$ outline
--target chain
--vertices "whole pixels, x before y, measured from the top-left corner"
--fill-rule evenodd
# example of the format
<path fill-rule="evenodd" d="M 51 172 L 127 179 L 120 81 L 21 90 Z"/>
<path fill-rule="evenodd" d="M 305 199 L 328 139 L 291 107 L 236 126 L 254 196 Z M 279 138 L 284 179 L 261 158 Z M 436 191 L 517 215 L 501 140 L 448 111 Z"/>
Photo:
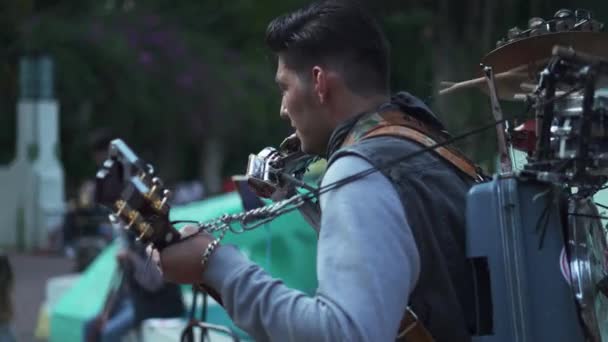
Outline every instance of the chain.
<path fill-rule="evenodd" d="M 216 233 L 217 235 L 213 241 L 207 246 L 202 255 L 201 265 L 205 267 L 211 255 L 220 243 L 228 231 L 238 234 L 254 229 L 272 220 L 285 213 L 296 209 L 305 203 L 305 196 L 316 195 L 314 190 L 306 194 L 297 194 L 289 198 L 268 205 L 243 212 L 234 214 L 225 214 L 216 219 L 206 222 L 199 223 L 197 227 L 199 233 L 203 231 L 210 234 Z"/>
<path fill-rule="evenodd" d="M 285 213 L 298 208 L 305 202 L 305 194 L 297 194 L 290 198 L 273 203 L 266 206 L 235 214 L 225 214 L 216 219 L 207 222 L 199 223 L 197 227 L 200 232 L 204 231 L 208 233 L 219 233 L 218 241 L 222 239 L 227 231 L 238 234 L 254 229 L 268 222 Z"/>
<path fill-rule="evenodd" d="M 228 231 L 238 234 L 254 229 L 264 224 L 289 211 L 294 210 L 301 206 L 304 202 L 304 194 L 297 194 L 290 198 L 269 205 L 244 212 L 233 214 L 226 214 L 214 220 L 198 224 L 198 232 L 204 231 L 211 234 L 218 233 L 217 237 L 206 248 L 203 253 L 201 263 L 204 268 L 212 253 L 219 244 Z M 240 230 L 235 227 L 235 223 L 240 224 Z"/>

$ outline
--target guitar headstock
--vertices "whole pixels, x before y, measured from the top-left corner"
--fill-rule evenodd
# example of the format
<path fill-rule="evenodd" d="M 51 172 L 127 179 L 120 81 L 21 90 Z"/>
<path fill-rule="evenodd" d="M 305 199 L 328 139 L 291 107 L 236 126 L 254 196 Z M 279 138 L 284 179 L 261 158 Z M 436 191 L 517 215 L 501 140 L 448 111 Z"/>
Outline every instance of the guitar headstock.
<path fill-rule="evenodd" d="M 124 228 L 134 232 L 140 241 L 144 244 L 153 244 L 155 248 L 161 249 L 180 239 L 179 233 L 171 225 L 169 219 L 170 208 L 168 201 L 171 192 L 164 187 L 162 180 L 155 175 L 154 168 L 142 160 L 120 139 L 115 139 L 110 143 L 108 157 L 96 176 L 96 185 L 95 198 L 97 202 L 107 207 L 113 212 L 110 216 L 113 221 L 122 223 Z"/>

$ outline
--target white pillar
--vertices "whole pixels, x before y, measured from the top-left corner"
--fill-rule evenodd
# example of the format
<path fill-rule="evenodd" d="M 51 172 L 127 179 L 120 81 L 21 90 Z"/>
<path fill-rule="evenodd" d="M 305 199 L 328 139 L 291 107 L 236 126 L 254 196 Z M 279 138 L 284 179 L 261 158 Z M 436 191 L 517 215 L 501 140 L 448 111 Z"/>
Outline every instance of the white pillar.
<path fill-rule="evenodd" d="M 47 56 L 23 57 L 20 64 L 20 98 L 17 104 L 17 130 L 16 159 L 6 167 L 0 167 L 0 185 L 10 196 L 0 196 L 0 246 L 24 248 L 28 251 L 45 247 L 50 230 L 59 226 L 62 220 L 65 203 L 64 182 L 64 171 L 58 158 L 59 144 L 59 118 L 58 105 L 53 96 L 53 67 L 51 59 Z"/>
<path fill-rule="evenodd" d="M 59 127 L 58 105 L 56 101 L 51 99 L 47 100 L 42 99 L 36 102 L 34 115 L 36 123 L 35 137 L 38 147 L 37 157 L 32 164 L 35 202 L 33 206 L 36 218 L 34 224 L 30 226 L 28 234 L 29 246 L 36 248 L 45 247 L 50 232 L 60 227 L 63 219 L 65 197 L 64 190 L 64 172 L 58 156 L 59 152 Z"/>

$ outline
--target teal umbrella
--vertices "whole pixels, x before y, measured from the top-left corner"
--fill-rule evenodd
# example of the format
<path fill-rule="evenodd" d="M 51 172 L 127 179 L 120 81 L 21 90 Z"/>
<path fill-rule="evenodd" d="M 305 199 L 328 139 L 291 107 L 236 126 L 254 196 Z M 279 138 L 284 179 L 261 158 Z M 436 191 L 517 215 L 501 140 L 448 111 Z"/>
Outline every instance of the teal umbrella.
<path fill-rule="evenodd" d="M 286 285 L 310 294 L 316 289 L 315 259 L 316 253 L 316 234 L 296 210 L 284 215 L 256 229 L 243 234 L 227 234 L 222 243 L 237 245 L 244 254 L 264 268 L 275 277 L 282 279 Z M 112 275 L 116 269 L 115 254 L 117 247 L 115 242 L 104 250 L 86 270 L 73 286 L 50 308 L 50 342 L 82 342 L 83 326 L 85 322 L 99 313 L 109 290 Z M 171 220 L 186 220 L 207 221 L 226 213 L 230 214 L 244 211 L 238 192 L 233 192 L 186 205 L 171 208 Z M 208 321 L 217 324 L 231 324 L 224 311 L 217 307 L 209 311 Z M 189 291 L 188 287 L 184 287 L 185 292 Z"/>

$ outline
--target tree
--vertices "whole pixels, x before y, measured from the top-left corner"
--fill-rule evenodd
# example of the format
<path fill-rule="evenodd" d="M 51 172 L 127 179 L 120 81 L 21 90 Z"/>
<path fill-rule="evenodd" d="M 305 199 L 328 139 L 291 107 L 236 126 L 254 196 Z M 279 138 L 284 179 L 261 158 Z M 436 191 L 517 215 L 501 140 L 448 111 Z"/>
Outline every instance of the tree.
<path fill-rule="evenodd" d="M 62 158 L 71 187 L 94 174 L 94 166 L 88 157 L 85 141 L 90 131 L 99 126 L 110 127 L 157 167 L 168 182 L 186 178 L 206 179 L 208 189 L 217 190 L 223 176 L 244 172 L 247 155 L 270 145 L 277 145 L 289 132 L 278 116 L 279 97 L 273 82 L 274 66 L 269 60 L 262 42 L 266 25 L 275 16 L 307 3 L 302 0 L 266 0 L 263 7 L 253 0 L 220 1 L 116 0 L 57 0 L 51 1 L 19 0 L 0 5 L 0 37 L 4 59 L 0 63 L 0 89 L 5 95 L 0 100 L 2 113 L 13 113 L 17 92 L 17 58 L 23 52 L 44 50 L 54 55 L 57 68 L 57 94 L 61 103 Z M 507 0 L 499 2 L 469 0 L 457 2 L 444 0 L 422 1 L 383 0 L 365 3 L 377 14 L 392 43 L 392 85 L 395 90 L 406 89 L 427 101 L 438 113 L 452 132 L 463 132 L 491 120 L 488 98 L 475 90 L 447 97 L 436 97 L 438 81 L 457 81 L 477 76 L 481 59 L 513 25 L 525 26 L 530 16 L 549 17 L 558 9 L 569 4 L 564 0 Z M 493 166 L 495 132 L 488 132 L 458 144 L 461 148 L 489 167 Z M 15 131 L 0 131 L 0 157 L 7 161 Z M 579 5 L 601 14 L 608 4 L 584 0 Z M 0 125 L 14 128 L 14 116 L 1 115 Z M 507 114 L 520 109 L 507 106 Z"/>

